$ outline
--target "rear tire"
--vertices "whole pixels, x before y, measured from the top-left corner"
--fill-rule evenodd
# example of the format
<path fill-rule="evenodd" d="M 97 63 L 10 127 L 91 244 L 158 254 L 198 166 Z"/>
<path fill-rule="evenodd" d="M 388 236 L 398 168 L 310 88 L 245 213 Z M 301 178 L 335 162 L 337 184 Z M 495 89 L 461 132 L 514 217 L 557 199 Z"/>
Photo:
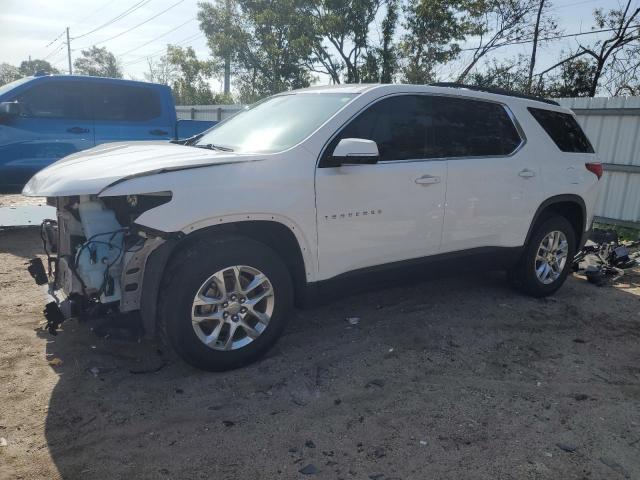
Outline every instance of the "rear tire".
<path fill-rule="evenodd" d="M 572 262 L 576 248 L 576 236 L 572 226 L 566 218 L 558 215 L 553 215 L 542 220 L 537 223 L 517 265 L 507 273 L 511 284 L 520 291 L 534 297 L 543 297 L 553 294 L 562 286 L 572 269 Z"/>
<path fill-rule="evenodd" d="M 293 304 L 293 289 L 290 275 L 284 263 L 274 250 L 259 242 L 245 237 L 225 237 L 223 238 L 202 240 L 180 251 L 172 260 L 165 273 L 165 281 L 160 293 L 160 318 L 164 337 L 180 357 L 190 364 L 198 368 L 211 371 L 222 371 L 237 368 L 254 362 L 276 343 L 285 326 Z"/>

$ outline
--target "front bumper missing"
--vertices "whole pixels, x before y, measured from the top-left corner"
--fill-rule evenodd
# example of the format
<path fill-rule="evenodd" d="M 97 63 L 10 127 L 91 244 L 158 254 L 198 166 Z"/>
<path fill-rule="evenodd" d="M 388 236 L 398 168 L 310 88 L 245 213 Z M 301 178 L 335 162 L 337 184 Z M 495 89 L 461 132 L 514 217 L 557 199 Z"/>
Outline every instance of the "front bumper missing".
<path fill-rule="evenodd" d="M 166 243 L 173 245 L 172 241 L 143 232 L 138 235 L 145 240 L 127 251 L 121 260 L 122 266 L 120 277 L 121 295 L 118 301 L 105 304 L 101 303 L 91 296 L 91 292 L 86 290 L 84 284 L 70 263 L 74 261 L 71 254 L 72 248 L 65 248 L 62 255 L 57 245 L 58 241 L 64 246 L 71 247 L 64 224 L 62 230 L 56 233 L 54 242 L 43 228 L 42 238 L 48 259 L 48 270 L 40 258 L 31 259 L 27 268 L 37 285 L 43 286 L 46 299 L 44 314 L 47 319 L 47 329 L 53 334 L 64 320 L 74 317 L 88 318 L 102 315 L 106 312 L 125 314 L 142 310 L 142 305 L 150 302 L 144 298 L 143 281 L 145 277 L 151 285 L 155 285 L 154 279 L 149 278 L 158 274 L 155 260 L 149 268 L 149 260 L 154 252 Z M 154 322 L 146 318 L 145 331 L 149 337 L 155 333 Z M 155 316 L 155 308 L 148 308 L 150 314 Z"/>
<path fill-rule="evenodd" d="M 46 286 L 44 291 L 46 304 L 43 313 L 47 321 L 46 328 L 53 336 L 64 320 L 80 314 L 81 310 L 79 300 L 73 297 L 68 296 L 60 289 L 56 291 L 54 283 L 47 282 L 49 278 L 45 270 L 42 260 L 39 258 L 34 258 L 29 261 L 28 271 L 38 286 Z"/>

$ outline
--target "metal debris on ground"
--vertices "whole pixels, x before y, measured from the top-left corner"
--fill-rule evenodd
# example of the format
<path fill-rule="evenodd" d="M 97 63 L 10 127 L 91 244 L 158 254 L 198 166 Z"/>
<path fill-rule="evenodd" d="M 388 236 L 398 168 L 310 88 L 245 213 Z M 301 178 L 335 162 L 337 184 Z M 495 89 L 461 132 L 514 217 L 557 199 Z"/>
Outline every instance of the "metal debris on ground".
<path fill-rule="evenodd" d="M 585 276 L 589 282 L 599 286 L 603 286 L 616 281 L 622 277 L 628 270 L 640 265 L 640 250 L 636 250 L 640 245 L 640 240 L 629 242 L 621 242 L 616 232 L 611 230 L 594 229 L 589 239 L 583 248 L 575 256 L 573 262 L 573 270 L 577 273 Z"/>

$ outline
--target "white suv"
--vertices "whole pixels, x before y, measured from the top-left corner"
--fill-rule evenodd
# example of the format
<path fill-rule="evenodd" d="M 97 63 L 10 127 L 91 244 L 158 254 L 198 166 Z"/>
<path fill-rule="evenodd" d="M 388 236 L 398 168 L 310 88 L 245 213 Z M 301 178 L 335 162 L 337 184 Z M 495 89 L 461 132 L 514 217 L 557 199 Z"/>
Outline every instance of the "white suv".
<path fill-rule="evenodd" d="M 306 89 L 269 97 L 187 142 L 139 142 L 106 144 L 65 158 L 35 175 L 24 189 L 26 195 L 46 197 L 57 209 L 57 220 L 45 222 L 43 230 L 52 269 L 50 291 L 60 300 L 66 317 L 105 303 L 118 312 L 139 312 L 148 336 L 160 331 L 187 362 L 204 369 L 223 370 L 247 364 L 262 355 L 278 338 L 294 304 L 305 304 L 332 285 L 349 285 L 357 275 L 372 281 L 390 273 L 434 270 L 436 261 L 462 260 L 465 265 L 508 270 L 511 283 L 534 297 L 551 294 L 560 287 L 571 269 L 571 259 L 588 235 L 602 166 L 572 113 L 551 101 L 505 93 L 499 94 L 459 86 L 349 85 Z"/>

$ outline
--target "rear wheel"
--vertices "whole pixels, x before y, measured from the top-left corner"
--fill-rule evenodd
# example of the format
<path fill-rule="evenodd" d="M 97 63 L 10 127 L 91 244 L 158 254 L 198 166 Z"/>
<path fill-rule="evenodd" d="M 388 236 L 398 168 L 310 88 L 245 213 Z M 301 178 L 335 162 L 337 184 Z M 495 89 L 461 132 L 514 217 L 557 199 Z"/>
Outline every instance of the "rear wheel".
<path fill-rule="evenodd" d="M 537 297 L 542 297 L 552 294 L 561 287 L 570 271 L 576 247 L 576 237 L 572 226 L 566 218 L 558 215 L 554 215 L 545 219 L 537 224 L 518 264 L 509 273 L 510 282 L 517 288 L 525 293 Z"/>
<path fill-rule="evenodd" d="M 202 241 L 185 249 L 174 258 L 167 272 L 168 278 L 162 291 L 161 312 L 165 335 L 178 354 L 189 363 L 204 370 L 219 371 L 240 367 L 256 360 L 275 343 L 283 330 L 292 305 L 292 284 L 287 268 L 274 251 L 265 245 L 247 238 L 230 238 L 220 241 Z"/>

